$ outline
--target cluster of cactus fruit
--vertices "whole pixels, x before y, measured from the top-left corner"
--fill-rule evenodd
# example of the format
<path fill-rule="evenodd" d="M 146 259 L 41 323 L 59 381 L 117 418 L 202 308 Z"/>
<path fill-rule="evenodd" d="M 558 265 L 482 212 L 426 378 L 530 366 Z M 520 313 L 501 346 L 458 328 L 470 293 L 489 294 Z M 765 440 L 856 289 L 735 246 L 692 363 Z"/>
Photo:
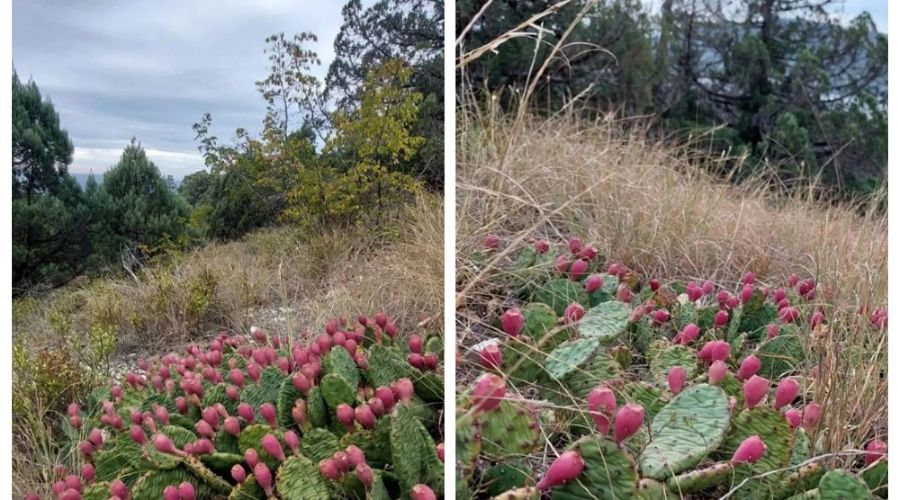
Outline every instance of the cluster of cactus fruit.
<path fill-rule="evenodd" d="M 596 248 L 574 239 L 556 246 L 541 240 L 518 251 L 502 251 L 500 238 L 490 236 L 476 262 L 489 261 L 495 280 L 515 297 L 492 322 L 485 341 L 471 347 L 469 355 L 485 371 L 457 397 L 457 498 L 537 499 L 616 498 L 717 498 L 728 493 L 733 498 L 783 499 L 790 498 L 853 499 L 887 495 L 887 444 L 872 436 L 850 470 L 828 470 L 821 454 L 820 405 L 815 402 L 817 369 L 806 354 L 807 338 L 828 329 L 827 307 L 814 299 L 822 290 L 815 280 L 789 276 L 784 287 L 766 287 L 750 271 L 732 288 L 709 283 L 643 280 L 621 263 L 606 263 Z M 886 328 L 885 307 L 866 313 L 866 328 Z"/>
<path fill-rule="evenodd" d="M 342 318 L 329 321 L 323 334 L 288 338 L 253 328 L 249 335 L 220 334 L 205 347 L 192 344 L 184 355 L 170 354 L 149 361 L 140 360 L 137 370 L 127 374 L 122 384 L 96 389 L 82 404 L 72 403 L 62 423 L 64 447 L 73 462 L 53 470 L 55 499 L 76 499 L 292 499 L 305 500 L 333 498 L 434 500 L 443 490 L 443 447 L 438 424 L 443 407 L 443 383 L 436 365 L 443 343 L 439 335 L 399 337 L 394 323 L 382 312 L 371 318 L 361 315 L 355 322 Z"/>

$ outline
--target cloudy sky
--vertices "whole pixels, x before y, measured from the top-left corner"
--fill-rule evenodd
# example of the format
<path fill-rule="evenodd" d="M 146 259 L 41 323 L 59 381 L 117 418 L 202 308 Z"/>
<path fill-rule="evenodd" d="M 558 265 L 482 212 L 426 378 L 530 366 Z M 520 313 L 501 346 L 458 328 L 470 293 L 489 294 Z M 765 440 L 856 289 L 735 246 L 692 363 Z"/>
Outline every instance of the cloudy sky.
<path fill-rule="evenodd" d="M 319 72 L 322 77 L 333 57 L 333 41 L 342 24 L 341 9 L 343 2 L 306 0 L 221 1 L 177 0 L 129 2 L 110 0 L 63 2 L 17 0 L 13 2 L 13 63 L 21 79 L 34 78 L 44 95 L 50 96 L 76 147 L 71 172 L 101 172 L 112 166 L 131 137 L 137 137 L 162 172 L 179 178 L 203 167 L 191 126 L 207 111 L 213 115 L 214 133 L 223 139 L 231 138 L 236 127 L 258 130 L 266 108 L 253 83 L 266 75 L 266 59 L 263 52 L 265 36 L 282 31 L 289 35 L 302 31 L 312 31 L 320 37 L 317 48 L 323 63 Z"/>
<path fill-rule="evenodd" d="M 302 31 L 314 31 L 320 39 L 317 49 L 322 59 L 321 77 L 333 57 L 333 42 L 342 22 L 340 11 L 343 2 L 314 0 L 272 0 L 240 1 L 166 0 L 135 2 L 100 0 L 77 2 L 18 0 L 13 2 L 13 62 L 21 78 L 32 77 L 54 103 L 76 147 L 71 172 L 102 172 L 112 165 L 132 136 L 140 140 L 162 172 L 179 178 L 203 167 L 191 126 L 207 111 L 213 114 L 214 133 L 224 139 L 231 138 L 235 128 L 244 127 L 253 132 L 259 128 L 265 107 L 253 84 L 266 75 L 266 60 L 262 52 L 266 35 L 282 31 L 289 35 Z M 882 32 L 887 29 L 887 0 L 847 0 L 842 15 L 850 17 L 865 9 L 871 12 Z M 647 0 L 652 4 L 662 0 Z"/>

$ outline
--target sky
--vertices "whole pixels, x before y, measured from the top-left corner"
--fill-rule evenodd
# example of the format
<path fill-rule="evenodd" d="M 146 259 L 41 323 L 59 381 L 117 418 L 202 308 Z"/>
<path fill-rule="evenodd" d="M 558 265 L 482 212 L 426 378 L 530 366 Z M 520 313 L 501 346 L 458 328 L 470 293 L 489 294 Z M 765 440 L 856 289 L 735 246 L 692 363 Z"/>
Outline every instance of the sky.
<path fill-rule="evenodd" d="M 225 1 L 175 0 L 128 2 L 101 0 L 78 2 L 15 0 L 13 4 L 13 64 L 21 80 L 34 79 L 44 96 L 50 97 L 75 146 L 71 173 L 102 173 L 114 164 L 132 137 L 137 138 L 163 174 L 179 178 L 204 167 L 191 127 L 206 112 L 212 113 L 214 134 L 227 141 L 240 126 L 253 133 L 260 129 L 266 106 L 253 84 L 266 76 L 266 57 L 263 53 L 265 36 L 282 31 L 289 36 L 302 31 L 312 31 L 320 38 L 316 48 L 323 63 L 317 72 L 321 79 L 334 56 L 333 43 L 342 23 L 342 1 L 286 0 Z"/>
<path fill-rule="evenodd" d="M 102 173 L 116 162 L 122 150 L 132 137 L 137 138 L 163 173 L 179 178 L 204 167 L 191 127 L 207 111 L 213 116 L 213 134 L 228 141 L 239 126 L 255 133 L 260 128 L 265 106 L 253 83 L 266 75 L 266 59 L 263 53 L 265 36 L 282 31 L 288 35 L 309 30 L 319 35 L 317 48 L 323 63 L 316 73 L 322 78 L 334 56 L 332 43 L 340 28 L 342 2 L 314 0 L 170 0 L 131 2 L 96 0 L 81 2 L 52 2 L 48 0 L 14 0 L 13 5 L 13 63 L 21 79 L 34 78 L 44 95 L 51 98 L 75 146 L 72 173 Z M 887 0 L 847 0 L 839 15 L 850 18 L 864 10 L 871 12 L 880 31 L 887 30 Z M 662 0 L 646 0 L 651 6 Z"/>

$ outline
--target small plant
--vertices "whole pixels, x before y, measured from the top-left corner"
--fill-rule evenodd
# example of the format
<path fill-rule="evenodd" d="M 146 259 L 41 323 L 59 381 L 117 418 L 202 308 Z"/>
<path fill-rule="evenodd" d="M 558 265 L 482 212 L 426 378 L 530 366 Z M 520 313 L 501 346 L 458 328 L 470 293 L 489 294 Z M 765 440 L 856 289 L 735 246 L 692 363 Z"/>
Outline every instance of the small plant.
<path fill-rule="evenodd" d="M 811 278 L 788 277 L 785 286 L 766 286 L 748 272 L 733 286 L 721 286 L 708 281 L 644 280 L 620 263 L 605 263 L 596 248 L 574 239 L 554 247 L 544 240 L 504 258 L 496 257 L 503 243 L 495 238 L 485 242 L 485 254 L 473 260 L 490 263 L 499 281 L 519 300 L 502 308 L 497 317 L 484 320 L 496 333 L 473 348 L 485 373 L 459 395 L 457 411 L 457 488 L 463 498 L 704 498 L 720 497 L 766 499 L 807 498 L 869 498 L 873 494 L 887 497 L 887 444 L 877 439 L 858 444 L 854 471 L 828 469 L 835 462 L 819 450 L 820 414 L 829 409 L 815 401 L 823 395 L 816 379 L 819 368 L 808 352 L 809 339 L 829 329 L 829 306 L 821 300 L 827 293 Z M 866 313 L 866 328 L 883 329 L 887 321 L 885 308 Z"/>
<path fill-rule="evenodd" d="M 56 498 L 210 499 L 219 498 L 268 499 L 356 498 L 361 499 L 426 498 L 442 491 L 442 448 L 435 440 L 443 396 L 443 382 L 430 356 L 442 342 L 439 336 L 409 336 L 409 342 L 400 342 L 396 325 L 381 312 L 370 319 L 361 315 L 354 323 L 343 318 L 329 321 L 323 334 L 303 336 L 304 342 L 253 328 L 249 336 L 220 334 L 205 347 L 190 345 L 184 354 L 170 353 L 152 360 L 144 360 L 119 383 L 93 391 L 82 403 L 70 403 L 62 422 L 62 447 L 74 451 L 73 463 L 57 466 L 53 488 Z M 428 360 L 421 370 L 406 361 L 414 345 Z"/>

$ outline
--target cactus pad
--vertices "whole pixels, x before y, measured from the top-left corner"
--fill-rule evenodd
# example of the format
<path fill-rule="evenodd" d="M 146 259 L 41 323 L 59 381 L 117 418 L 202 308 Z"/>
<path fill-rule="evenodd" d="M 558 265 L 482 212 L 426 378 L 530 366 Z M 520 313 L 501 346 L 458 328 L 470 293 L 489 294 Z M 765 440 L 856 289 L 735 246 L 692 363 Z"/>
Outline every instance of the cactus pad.
<path fill-rule="evenodd" d="M 732 425 L 725 440 L 718 450 L 720 458 L 727 460 L 731 458 L 734 452 L 745 439 L 753 435 L 759 435 L 767 448 L 760 460 L 753 464 L 746 464 L 735 468 L 735 485 L 749 479 L 736 493 L 736 498 L 769 498 L 777 487 L 779 477 L 775 475 L 753 478 L 761 473 L 782 469 L 789 464 L 794 444 L 794 436 L 789 424 L 782 414 L 768 406 L 759 406 L 748 410 L 743 410 L 732 418 Z"/>
<path fill-rule="evenodd" d="M 605 344 L 614 340 L 625 331 L 632 311 L 630 306 L 622 302 L 615 300 L 601 303 L 588 309 L 578 325 L 579 334 L 586 338 L 596 338 Z"/>
<path fill-rule="evenodd" d="M 313 428 L 304 434 L 301 445 L 302 453 L 317 463 L 322 460 L 330 457 L 337 451 L 339 451 L 339 443 L 338 439 L 334 434 L 327 430 L 322 428 Z"/>
<path fill-rule="evenodd" d="M 803 359 L 804 355 L 804 349 L 799 336 L 792 334 L 781 334 L 760 344 L 755 353 L 762 363 L 758 375 L 774 380 L 793 372 Z"/>
<path fill-rule="evenodd" d="M 336 346 L 334 347 L 322 359 L 321 366 L 323 375 L 333 373 L 342 376 L 351 386 L 355 387 L 360 383 L 359 372 L 355 362 L 346 349 Z"/>
<path fill-rule="evenodd" d="M 651 440 L 638 458 L 642 475 L 651 479 L 664 480 L 697 464 L 722 442 L 728 429 L 730 418 L 727 395 L 719 387 L 703 384 L 688 387 L 676 396 L 654 416 L 650 426 Z"/>
<path fill-rule="evenodd" d="M 340 404 L 356 405 L 356 392 L 355 387 L 351 385 L 349 381 L 342 376 L 334 373 L 330 373 L 322 377 L 320 384 L 321 391 L 323 398 L 330 409 L 333 410 Z"/>
<path fill-rule="evenodd" d="M 684 367 L 688 381 L 698 373 L 698 364 L 695 350 L 685 345 L 675 345 L 668 341 L 664 340 L 659 340 L 651 343 L 648 349 L 649 364 L 651 376 L 656 383 L 665 386 L 669 370 L 674 367 L 679 366 Z"/>
<path fill-rule="evenodd" d="M 632 498 L 636 491 L 638 479 L 633 460 L 612 441 L 601 437 L 587 436 L 573 443 L 569 448 L 578 451 L 585 464 L 584 470 L 578 478 L 551 490 L 553 500 L 572 500 L 588 498 L 600 498 L 623 499 Z"/>
<path fill-rule="evenodd" d="M 818 490 L 820 500 L 867 500 L 871 498 L 867 485 L 862 481 L 846 471 L 840 470 L 834 470 L 823 475 L 819 483 Z"/>
<path fill-rule="evenodd" d="M 553 309 L 557 316 L 563 316 L 566 308 L 570 304 L 576 302 L 586 307 L 589 306 L 589 298 L 579 283 L 574 282 L 568 279 L 556 279 L 535 290 L 531 298 L 533 302 L 540 302 L 548 305 Z"/>
<path fill-rule="evenodd" d="M 532 413 L 524 401 L 503 400 L 494 410 L 477 417 L 481 424 L 481 433 L 484 453 L 494 457 L 504 457 L 529 454 L 535 450 L 539 444 L 540 430 L 537 419 Z"/>
<path fill-rule="evenodd" d="M 316 498 L 331 498 L 327 484 L 319 472 L 317 466 L 307 457 L 300 455 L 291 457 L 281 464 L 276 475 L 276 488 L 281 499 L 286 500 L 304 500 Z"/>
<path fill-rule="evenodd" d="M 548 355 L 546 362 L 546 369 L 549 375 L 557 380 L 561 380 L 576 370 L 592 356 L 599 346 L 598 340 L 591 338 L 584 338 L 563 343 Z"/>

